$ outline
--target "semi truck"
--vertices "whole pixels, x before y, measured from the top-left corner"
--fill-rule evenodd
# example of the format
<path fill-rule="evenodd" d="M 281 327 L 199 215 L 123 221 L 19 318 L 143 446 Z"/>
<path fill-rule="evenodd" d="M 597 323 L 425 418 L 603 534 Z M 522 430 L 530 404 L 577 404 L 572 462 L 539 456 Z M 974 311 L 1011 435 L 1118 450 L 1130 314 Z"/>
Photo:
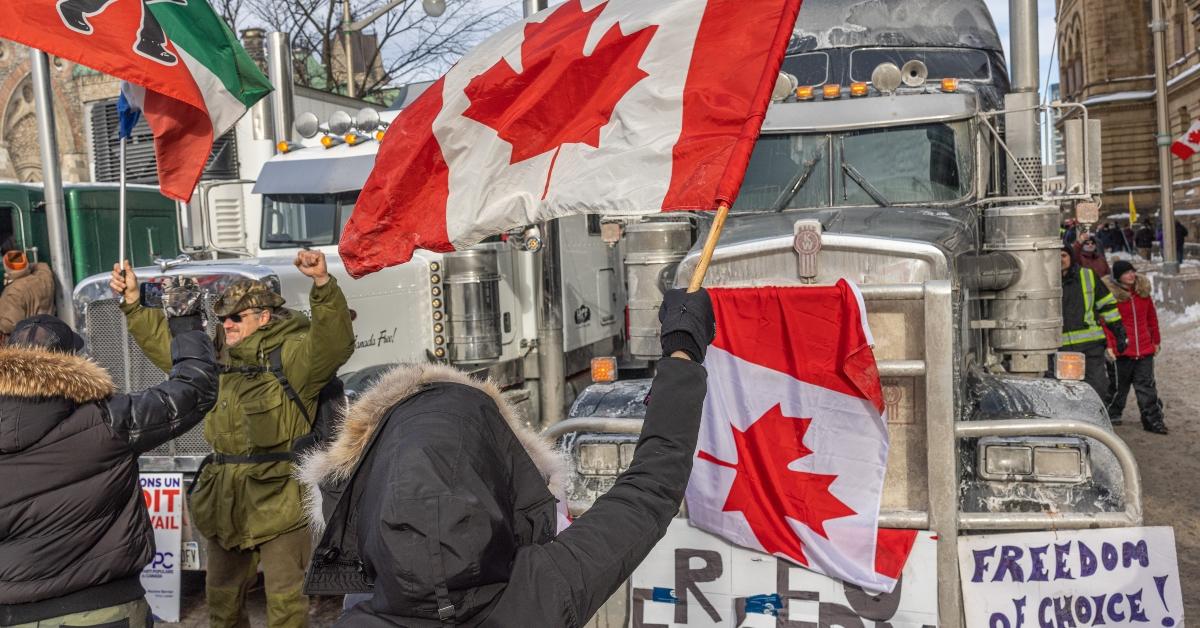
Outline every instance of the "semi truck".
<path fill-rule="evenodd" d="M 64 186 L 66 225 L 71 255 L 72 283 L 110 268 L 118 254 L 118 244 L 113 235 L 118 233 L 118 188 L 116 184 L 94 183 L 69 183 Z M 180 253 L 176 202 L 162 196 L 156 187 L 145 185 L 129 185 L 127 190 L 128 216 L 127 221 L 128 253 L 134 264 L 147 265 L 160 258 L 173 258 Z M 0 243 L 10 238 L 14 247 L 26 250 L 31 260 L 49 262 L 50 249 L 43 191 L 41 184 L 16 183 L 0 183 Z"/>
<path fill-rule="evenodd" d="M 718 582 L 755 577 L 765 583 L 757 606 L 763 626 L 964 625 L 957 545 L 960 534 L 1137 526 L 1142 520 L 1138 468 L 1129 448 L 1113 432 L 1101 398 L 1082 381 L 1082 355 L 1059 352 L 1062 322 L 1058 227 L 1063 204 L 1086 215 L 1100 186 L 1098 125 L 1080 105 L 1039 102 L 1035 3 L 1012 1 L 1011 80 L 992 18 L 982 0 L 915 0 L 891 3 L 831 0 L 805 3 L 743 184 L 707 271 L 706 287 L 829 285 L 846 278 L 861 289 L 884 391 L 890 450 L 880 513 L 881 527 L 921 530 L 936 548 L 909 558 L 927 586 L 927 599 L 904 599 L 926 611 L 923 621 L 897 614 L 904 582 L 892 594 L 874 595 L 831 580 L 826 593 L 799 591 L 787 582 L 796 565 L 745 550 L 727 549 L 734 565 L 698 560 L 697 534 L 707 548 L 728 548 L 728 542 L 686 526 L 686 505 L 652 556 L 681 563 L 646 566 L 614 597 L 590 626 L 744 626 L 748 599 L 718 594 Z M 608 488 L 631 460 L 651 380 L 632 378 L 594 385 L 577 397 L 567 420 L 548 429 L 574 461 L 570 509 L 578 515 Z M 687 286 L 713 221 L 708 212 L 620 223 L 629 297 L 629 356 L 652 361 L 657 354 L 657 309 L 666 288 Z M 1053 196 L 1042 186 L 1038 120 L 1051 108 L 1059 110 L 1067 137 L 1068 185 Z"/>

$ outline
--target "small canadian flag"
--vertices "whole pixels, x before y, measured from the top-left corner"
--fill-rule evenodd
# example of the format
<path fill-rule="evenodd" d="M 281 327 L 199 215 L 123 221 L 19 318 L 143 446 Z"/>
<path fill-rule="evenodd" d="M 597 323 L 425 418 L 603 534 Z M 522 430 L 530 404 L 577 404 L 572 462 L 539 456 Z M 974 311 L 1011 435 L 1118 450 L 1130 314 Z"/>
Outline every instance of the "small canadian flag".
<path fill-rule="evenodd" d="M 1200 120 L 1196 120 L 1187 131 L 1172 144 L 1171 151 L 1175 156 L 1185 160 L 1200 150 Z"/>

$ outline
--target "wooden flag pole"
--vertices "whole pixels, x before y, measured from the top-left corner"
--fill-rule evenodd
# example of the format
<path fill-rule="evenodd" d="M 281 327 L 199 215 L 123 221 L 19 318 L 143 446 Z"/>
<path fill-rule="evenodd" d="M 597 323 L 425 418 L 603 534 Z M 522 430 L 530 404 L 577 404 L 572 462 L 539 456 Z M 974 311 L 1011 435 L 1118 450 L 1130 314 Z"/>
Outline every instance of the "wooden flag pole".
<path fill-rule="evenodd" d="M 692 293 L 699 291 L 702 285 L 725 222 L 730 210 L 729 204 L 722 201 L 718 208 L 715 219 L 706 241 L 700 258 L 694 271 L 687 292 Z"/>

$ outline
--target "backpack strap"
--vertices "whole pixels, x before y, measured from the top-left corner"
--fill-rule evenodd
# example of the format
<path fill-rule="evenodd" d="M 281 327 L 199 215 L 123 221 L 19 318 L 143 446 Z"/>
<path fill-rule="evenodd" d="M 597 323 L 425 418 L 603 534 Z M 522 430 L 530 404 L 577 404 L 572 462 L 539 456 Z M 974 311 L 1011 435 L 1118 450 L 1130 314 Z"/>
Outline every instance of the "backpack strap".
<path fill-rule="evenodd" d="M 277 380 L 290 400 L 298 407 L 311 429 L 315 427 L 315 423 L 295 389 L 291 385 L 283 370 L 281 357 L 282 349 L 282 345 L 269 353 L 269 361 L 270 365 L 268 369 Z"/>

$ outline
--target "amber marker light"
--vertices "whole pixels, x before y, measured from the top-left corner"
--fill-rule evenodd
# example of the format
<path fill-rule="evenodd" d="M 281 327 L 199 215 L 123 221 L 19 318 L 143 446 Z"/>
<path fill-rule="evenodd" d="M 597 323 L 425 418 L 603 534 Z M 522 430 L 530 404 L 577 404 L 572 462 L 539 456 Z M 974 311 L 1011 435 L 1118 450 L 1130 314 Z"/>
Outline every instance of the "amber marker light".
<path fill-rule="evenodd" d="M 617 380 L 617 361 L 615 357 L 610 356 L 604 357 L 596 357 L 591 360 L 591 378 L 593 382 L 600 383 L 609 383 Z"/>
<path fill-rule="evenodd" d="M 941 81 L 941 91 L 949 93 L 953 93 L 958 91 L 959 85 L 958 79 L 954 78 L 943 78 Z"/>
<path fill-rule="evenodd" d="M 811 86 L 801 86 L 796 88 L 795 92 L 797 100 L 806 101 L 811 101 L 814 97 L 814 88 Z"/>
<path fill-rule="evenodd" d="M 342 139 L 334 136 L 326 135 L 321 138 L 320 143 L 324 148 L 328 149 L 341 144 L 345 142 Z"/>
<path fill-rule="evenodd" d="M 822 94 L 824 99 L 836 99 L 841 97 L 841 88 L 840 84 L 828 84 L 822 87 Z"/>
<path fill-rule="evenodd" d="M 860 97 L 868 95 L 868 84 L 864 82 L 856 82 L 851 84 L 850 89 L 850 93 L 851 97 Z"/>
<path fill-rule="evenodd" d="M 1056 378 L 1060 380 L 1071 381 L 1081 381 L 1084 379 L 1086 363 L 1084 354 L 1077 352 L 1058 352 L 1055 357 L 1055 370 Z"/>

